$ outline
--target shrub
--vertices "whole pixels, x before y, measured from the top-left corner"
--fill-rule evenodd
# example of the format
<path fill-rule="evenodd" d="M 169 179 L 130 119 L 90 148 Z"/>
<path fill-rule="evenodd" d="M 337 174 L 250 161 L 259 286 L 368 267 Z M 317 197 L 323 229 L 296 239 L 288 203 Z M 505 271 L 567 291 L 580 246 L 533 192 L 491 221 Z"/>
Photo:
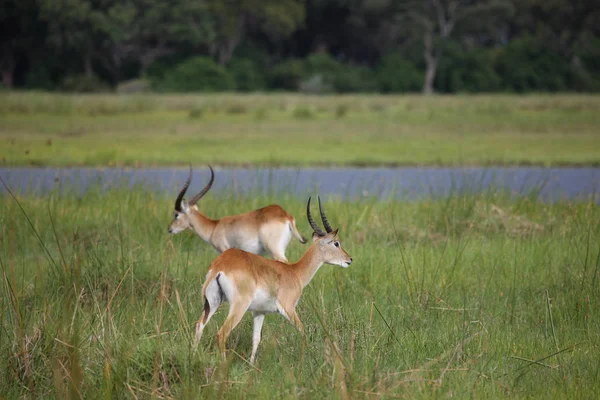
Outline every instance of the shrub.
<path fill-rule="evenodd" d="M 576 90 L 586 92 L 600 92 L 600 38 L 593 38 L 588 38 L 586 45 L 582 50 L 577 52 L 578 59 L 571 67 L 570 82 L 569 86 Z"/>
<path fill-rule="evenodd" d="M 159 83 L 164 77 L 168 72 L 177 67 L 177 65 L 185 61 L 188 58 L 177 55 L 171 55 L 160 57 L 153 62 L 144 72 L 144 76 L 151 81 L 153 85 Z"/>
<path fill-rule="evenodd" d="M 310 75 L 322 75 L 328 83 L 333 83 L 336 76 L 342 73 L 344 66 L 329 54 L 327 53 L 319 53 L 308 56 L 305 61 L 307 73 Z"/>
<path fill-rule="evenodd" d="M 27 73 L 25 79 L 25 87 L 29 89 L 36 89 L 51 90 L 55 88 L 55 83 L 51 77 L 51 73 L 49 69 L 43 65 L 39 64 L 34 64 L 31 69 Z"/>
<path fill-rule="evenodd" d="M 412 62 L 408 61 L 399 53 L 391 53 L 382 57 L 376 71 L 376 77 L 380 91 L 386 93 L 409 92 L 419 92 L 422 88 L 424 80 L 424 74 Z"/>
<path fill-rule="evenodd" d="M 569 62 L 531 37 L 524 37 L 512 40 L 499 52 L 496 62 L 496 70 L 501 78 L 503 88 L 517 92 L 536 91 L 555 91 L 565 89 L 569 73 Z"/>
<path fill-rule="evenodd" d="M 349 109 L 349 107 L 348 105 L 344 103 L 339 103 L 336 108 L 335 113 L 336 118 L 340 119 L 344 117 L 347 113 Z"/>
<path fill-rule="evenodd" d="M 264 107 L 260 107 L 262 108 L 257 109 L 255 113 L 255 119 L 258 120 L 263 120 L 267 119 L 268 116 L 268 112 L 266 108 Z"/>
<path fill-rule="evenodd" d="M 206 107 L 202 106 L 198 106 L 193 108 L 189 110 L 188 117 L 191 119 L 200 119 L 203 117 L 206 112 Z"/>
<path fill-rule="evenodd" d="M 266 86 L 265 78 L 257 64 L 253 60 L 247 59 L 232 59 L 227 68 L 233 79 L 236 91 L 247 92 L 264 90 Z"/>
<path fill-rule="evenodd" d="M 299 88 L 300 82 L 307 76 L 305 64 L 302 60 L 292 59 L 283 62 L 274 67 L 270 75 L 271 87 L 277 89 L 292 90 L 296 90 Z"/>
<path fill-rule="evenodd" d="M 166 72 L 162 80 L 156 85 L 156 89 L 162 91 L 185 92 L 214 92 L 227 91 L 234 88 L 234 81 L 225 68 L 215 63 L 211 58 L 205 57 L 193 57 L 179 64 L 173 69 Z"/>
<path fill-rule="evenodd" d="M 299 83 L 298 88 L 300 92 L 309 93 L 321 93 L 332 92 L 333 86 L 326 82 L 322 74 L 314 74 Z"/>
<path fill-rule="evenodd" d="M 314 111 L 310 108 L 305 106 L 299 106 L 297 107 L 296 107 L 293 114 L 296 119 L 313 119 L 315 115 Z"/>
<path fill-rule="evenodd" d="M 339 74 L 335 76 L 333 85 L 336 92 L 340 93 L 361 92 L 376 92 L 379 90 L 377 80 L 374 71 L 367 67 L 350 65 L 344 65 L 342 70 Z"/>
<path fill-rule="evenodd" d="M 468 51 L 456 43 L 450 43 L 445 49 L 444 55 L 441 59 L 438 68 L 435 81 L 435 87 L 437 91 L 454 93 L 461 92 L 492 92 L 500 89 L 501 82 L 500 78 L 494 69 L 491 51 L 479 50 Z"/>
<path fill-rule="evenodd" d="M 247 112 L 247 108 L 244 104 L 240 103 L 230 103 L 232 104 L 228 104 L 225 110 L 227 114 L 243 114 Z"/>
<path fill-rule="evenodd" d="M 150 81 L 143 79 L 133 79 L 128 81 L 120 82 L 117 86 L 116 91 L 119 93 L 142 93 L 150 91 Z"/>
<path fill-rule="evenodd" d="M 110 86 L 105 82 L 100 79 L 94 75 L 72 75 L 65 78 L 60 85 L 60 89 L 67 92 L 88 93 L 105 92 L 110 91 Z"/>

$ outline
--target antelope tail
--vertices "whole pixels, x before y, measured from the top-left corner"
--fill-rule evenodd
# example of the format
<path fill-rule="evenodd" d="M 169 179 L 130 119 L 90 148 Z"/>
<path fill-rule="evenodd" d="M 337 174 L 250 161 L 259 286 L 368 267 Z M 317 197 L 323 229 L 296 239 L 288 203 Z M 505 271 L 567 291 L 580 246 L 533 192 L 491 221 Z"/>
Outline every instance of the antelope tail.
<path fill-rule="evenodd" d="M 296 219 L 292 218 L 290 220 L 290 228 L 294 236 L 303 244 L 307 242 L 307 239 L 302 236 L 297 229 L 295 220 Z"/>

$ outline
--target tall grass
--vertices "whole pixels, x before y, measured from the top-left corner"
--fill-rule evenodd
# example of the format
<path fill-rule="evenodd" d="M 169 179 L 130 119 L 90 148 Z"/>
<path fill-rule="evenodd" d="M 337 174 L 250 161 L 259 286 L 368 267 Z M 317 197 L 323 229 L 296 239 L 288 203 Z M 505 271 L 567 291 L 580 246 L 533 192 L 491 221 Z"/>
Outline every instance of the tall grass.
<path fill-rule="evenodd" d="M 363 398 L 498 397 L 589 398 L 600 397 L 598 352 L 600 343 L 600 210 L 592 202 L 544 204 L 526 197 L 515 199 L 500 193 L 452 195 L 447 198 L 416 203 L 370 199 L 348 202 L 330 199 L 324 203 L 331 223 L 340 229 L 341 242 L 355 260 L 349 269 L 324 265 L 299 299 L 298 312 L 305 326 L 306 340 L 279 315 L 267 316 L 255 366 L 247 363 L 251 348 L 251 318 L 245 317 L 229 339 L 227 360 L 221 360 L 214 337 L 226 314 L 224 306 L 209 323 L 197 354 L 190 352 L 193 327 L 202 310 L 201 283 L 216 252 L 192 234 L 167 235 L 173 199 L 138 188 L 86 193 L 10 196 L 6 191 L 0 192 L 0 294 L 0 391 L 5 397 L 78 398 L 253 398 Z M 286 196 L 224 194 L 221 199 L 209 195 L 200 202 L 200 209 L 213 217 L 242 212 L 276 201 L 297 218 L 300 231 L 307 235 L 310 231 L 304 216 L 305 200 Z M 294 240 L 287 249 L 288 259 L 297 259 L 306 248 Z"/>

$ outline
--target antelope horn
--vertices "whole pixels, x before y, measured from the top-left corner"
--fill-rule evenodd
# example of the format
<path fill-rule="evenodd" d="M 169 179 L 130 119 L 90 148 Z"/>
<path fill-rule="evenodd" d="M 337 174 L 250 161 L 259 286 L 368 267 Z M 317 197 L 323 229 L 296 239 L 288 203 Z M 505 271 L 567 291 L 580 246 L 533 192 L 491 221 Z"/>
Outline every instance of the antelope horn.
<path fill-rule="evenodd" d="M 188 178 L 185 183 L 183 187 L 179 193 L 176 199 L 175 206 L 175 210 L 179 212 L 182 212 L 181 206 L 181 202 L 191 182 L 192 176 L 192 167 L 190 163 L 190 169 Z"/>
<path fill-rule="evenodd" d="M 314 231 L 316 233 L 320 236 L 324 236 L 327 234 L 321 230 L 315 222 L 312 217 L 310 211 L 310 205 L 311 199 L 309 196 L 307 207 L 307 216 L 309 223 Z"/>
<path fill-rule="evenodd" d="M 211 173 L 211 177 L 209 182 L 202 190 L 202 191 L 195 195 L 189 202 L 190 206 L 196 204 L 198 200 L 204 196 L 210 189 L 214 181 L 214 172 L 211 166 L 209 164 L 209 168 Z"/>
<path fill-rule="evenodd" d="M 318 196 L 319 208 L 322 221 L 327 232 L 327 233 L 331 233 L 333 230 L 328 222 L 328 221 L 323 210 L 322 205 L 320 200 L 320 196 Z"/>

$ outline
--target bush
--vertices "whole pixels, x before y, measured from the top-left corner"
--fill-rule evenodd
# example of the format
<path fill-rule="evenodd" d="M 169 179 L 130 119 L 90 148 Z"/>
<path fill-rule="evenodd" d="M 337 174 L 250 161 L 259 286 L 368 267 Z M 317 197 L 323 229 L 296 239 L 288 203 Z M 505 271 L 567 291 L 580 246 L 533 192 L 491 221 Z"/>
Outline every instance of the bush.
<path fill-rule="evenodd" d="M 444 55 L 441 59 L 438 68 L 435 81 L 435 87 L 437 91 L 453 93 L 462 92 L 491 92 L 500 90 L 501 80 L 494 68 L 491 51 L 481 50 L 468 51 L 456 43 L 450 43 L 445 49 Z"/>
<path fill-rule="evenodd" d="M 336 92 L 340 93 L 361 92 L 377 92 L 379 89 L 377 79 L 374 73 L 374 71 L 367 67 L 348 65 L 344 65 L 342 70 L 334 79 L 333 85 Z"/>
<path fill-rule="evenodd" d="M 295 119 L 304 119 L 306 120 L 315 118 L 315 115 L 314 111 L 310 108 L 305 106 L 299 106 L 294 109 L 293 115 Z"/>
<path fill-rule="evenodd" d="M 188 117 L 191 119 L 201 119 L 204 115 L 207 112 L 206 107 L 201 106 L 197 106 L 189 110 Z"/>
<path fill-rule="evenodd" d="M 174 68 L 165 73 L 163 79 L 158 82 L 155 86 L 157 90 L 163 91 L 182 92 L 216 92 L 232 90 L 235 86 L 231 75 L 221 66 L 215 63 L 211 58 L 205 57 L 193 57 L 179 64 Z"/>
<path fill-rule="evenodd" d="M 237 91 L 246 92 L 265 90 L 266 85 L 265 78 L 257 64 L 252 59 L 232 59 L 227 68 L 232 77 Z"/>
<path fill-rule="evenodd" d="M 322 74 L 314 74 L 299 83 L 298 88 L 300 92 L 309 93 L 325 93 L 333 91 L 333 86 L 326 82 Z"/>
<path fill-rule="evenodd" d="M 336 108 L 335 113 L 336 118 L 340 119 L 344 117 L 347 113 L 349 111 L 349 107 L 347 104 L 341 103 L 339 104 L 338 104 Z"/>
<path fill-rule="evenodd" d="M 88 93 L 106 92 L 111 90 L 110 86 L 105 82 L 101 80 L 95 75 L 87 76 L 89 75 L 71 75 L 73 76 L 68 76 L 62 81 L 60 85 L 60 89 L 67 92 Z"/>
<path fill-rule="evenodd" d="M 571 67 L 570 83 L 569 86 L 576 90 L 586 92 L 600 92 L 600 38 L 588 38 L 585 48 L 577 52 L 578 56 L 578 60 Z"/>
<path fill-rule="evenodd" d="M 117 93 L 142 93 L 150 91 L 150 82 L 144 79 L 133 79 L 127 81 L 121 82 L 118 84 L 116 89 Z"/>
<path fill-rule="evenodd" d="M 227 114 L 243 114 L 247 112 L 248 110 L 247 108 L 244 104 L 240 103 L 230 103 L 232 104 L 228 104 L 225 110 Z"/>
<path fill-rule="evenodd" d="M 180 55 L 167 55 L 169 56 L 158 57 L 144 72 L 144 77 L 150 80 L 153 85 L 163 80 L 163 79 L 167 73 L 177 67 L 177 65 L 185 61 L 186 61 L 187 57 L 183 57 Z"/>
<path fill-rule="evenodd" d="M 379 90 L 384 93 L 413 92 L 418 92 L 422 90 L 424 79 L 424 74 L 411 62 L 406 60 L 403 56 L 398 53 L 391 53 L 382 57 L 375 74 L 379 86 Z"/>
<path fill-rule="evenodd" d="M 496 60 L 496 70 L 501 78 L 503 88 L 516 92 L 537 91 L 558 91 L 566 88 L 570 69 L 568 61 L 531 37 L 525 37 L 512 40 L 500 51 Z"/>
<path fill-rule="evenodd" d="M 328 83 L 333 83 L 335 77 L 343 71 L 344 66 L 327 53 L 319 53 L 308 56 L 305 60 L 307 73 L 309 76 L 314 75 L 322 75 Z"/>
<path fill-rule="evenodd" d="M 28 89 L 34 89 L 51 90 L 55 88 L 55 83 L 52 78 L 49 69 L 43 65 L 39 64 L 34 64 L 31 68 L 27 73 L 25 79 L 25 87 Z"/>
<path fill-rule="evenodd" d="M 270 75 L 271 87 L 275 89 L 293 90 L 294 91 L 298 89 L 301 81 L 307 76 L 305 64 L 302 60 L 295 59 L 291 59 L 283 62 L 274 67 Z"/>
<path fill-rule="evenodd" d="M 319 77 L 322 81 L 322 92 L 333 91 L 339 93 L 377 91 L 377 85 L 372 72 L 369 68 L 344 64 L 338 61 L 330 55 L 325 53 L 320 53 L 309 56 L 306 60 L 307 67 L 306 68 L 310 78 Z"/>
<path fill-rule="evenodd" d="M 359 92 L 374 92 L 378 90 L 378 86 L 373 74 L 372 70 L 366 67 L 343 64 L 328 54 L 324 53 L 320 53 L 309 56 L 305 61 L 305 76 L 300 86 L 301 90 L 315 93 L 334 92 L 340 93 Z"/>

